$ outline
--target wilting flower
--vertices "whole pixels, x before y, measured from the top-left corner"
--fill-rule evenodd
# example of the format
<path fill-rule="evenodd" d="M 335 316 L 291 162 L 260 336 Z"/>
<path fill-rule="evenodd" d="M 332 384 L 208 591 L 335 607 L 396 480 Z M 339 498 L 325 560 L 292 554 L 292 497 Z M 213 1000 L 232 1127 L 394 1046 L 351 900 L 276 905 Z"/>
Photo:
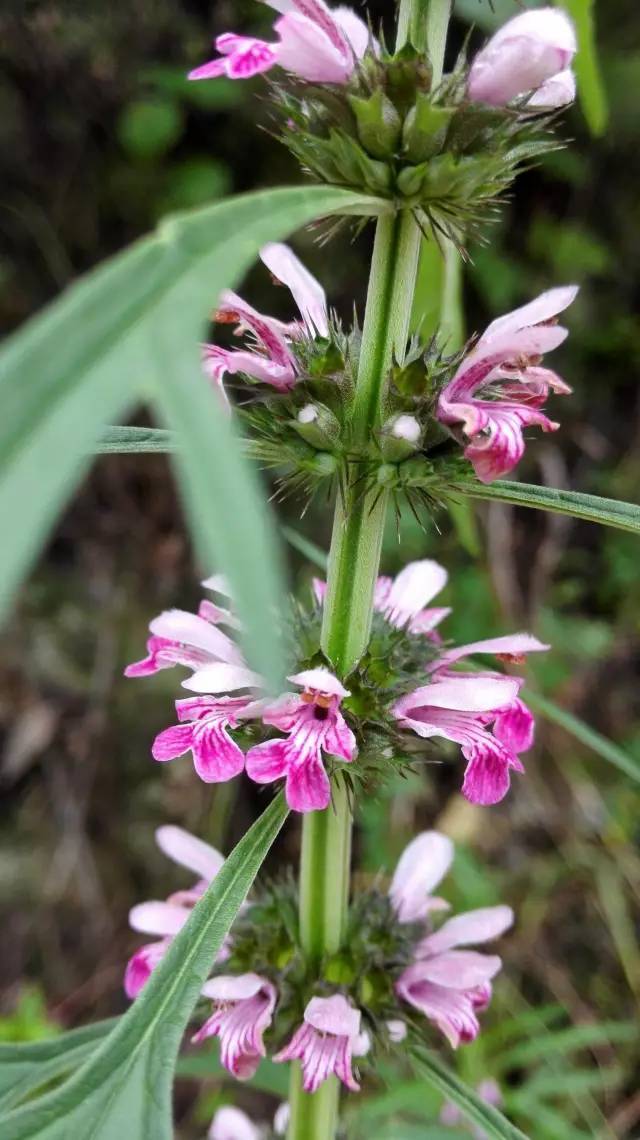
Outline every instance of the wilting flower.
<path fill-rule="evenodd" d="M 211 846 L 180 828 L 171 824 L 157 828 L 155 835 L 157 843 L 162 852 L 175 862 L 196 874 L 199 878 L 191 888 L 174 893 L 165 901 L 150 901 L 137 905 L 129 912 L 129 925 L 138 932 L 160 936 L 160 940 L 146 944 L 135 953 L 127 964 L 124 983 L 126 995 L 132 999 L 136 997 L 166 952 L 173 938 L 182 929 L 196 903 L 219 872 L 224 862 L 223 856 Z M 218 955 L 218 961 L 223 960 L 225 953 L 224 948 Z"/>
<path fill-rule="evenodd" d="M 502 1102 L 502 1096 L 500 1088 L 495 1080 L 489 1078 L 482 1081 L 477 1085 L 476 1092 L 480 1099 L 490 1106 L 499 1107 Z M 451 1102 L 445 1102 L 440 1115 L 440 1120 L 445 1126 L 452 1127 L 463 1126 L 467 1123 L 459 1108 Z M 471 1133 L 475 1140 L 488 1140 L 486 1131 L 477 1126 L 471 1126 Z"/>
<path fill-rule="evenodd" d="M 572 102 L 575 97 L 575 79 L 570 66 L 577 49 L 575 32 L 572 22 L 562 10 L 548 7 L 521 13 L 501 27 L 474 59 L 469 73 L 468 94 L 472 100 L 502 107 L 517 97 L 532 93 L 526 104 L 527 108 L 552 109 Z"/>
<path fill-rule="evenodd" d="M 565 395 L 571 390 L 554 372 L 541 366 L 542 356 L 562 343 L 568 334 L 566 329 L 556 324 L 554 318 L 571 304 L 579 290 L 575 285 L 549 290 L 532 302 L 492 322 L 475 346 L 466 356 L 453 378 L 440 393 L 437 409 L 437 420 L 452 427 L 459 424 L 468 442 L 463 453 L 471 462 L 479 479 L 487 484 L 512 470 L 524 453 L 523 428 L 536 425 L 547 431 L 555 430 L 560 426 L 540 411 L 550 391 Z"/>
<path fill-rule="evenodd" d="M 198 1043 L 212 1036 L 220 1038 L 220 1059 L 224 1067 L 238 1079 L 247 1079 L 253 1076 L 262 1057 L 266 1055 L 263 1039 L 264 1032 L 270 1025 L 277 998 L 277 991 L 271 982 L 257 974 L 249 973 L 240 976 L 225 975 L 212 978 L 202 987 L 202 993 L 213 1001 L 213 1013 L 192 1039 Z"/>
<path fill-rule="evenodd" d="M 261 1140 L 263 1133 L 250 1119 L 244 1112 L 233 1106 L 225 1105 L 216 1111 L 208 1132 L 208 1140 Z"/>
<path fill-rule="evenodd" d="M 315 83 L 347 84 L 354 70 L 357 60 L 364 55 L 370 42 L 369 29 L 351 9 L 340 7 L 332 11 L 322 0 L 267 0 L 270 6 L 282 14 L 273 27 L 279 38 L 275 43 L 229 33 L 217 37 L 215 44 L 219 57 L 192 71 L 188 78 L 194 80 L 224 76 L 234 79 L 246 79 L 277 66 L 304 80 Z"/>
<path fill-rule="evenodd" d="M 360 1036 L 361 1012 L 351 1006 L 343 995 L 336 994 L 329 998 L 313 997 L 305 1009 L 303 1023 L 295 1032 L 287 1046 L 274 1056 L 274 1061 L 280 1062 L 297 1060 L 301 1061 L 304 1091 L 314 1093 L 329 1076 L 335 1075 L 352 1091 L 359 1091 L 360 1087 L 353 1075 L 351 1066 L 352 1058 Z"/>
<path fill-rule="evenodd" d="M 247 774 L 258 783 L 269 783 L 284 777 L 286 781 L 286 799 L 292 809 L 304 812 L 325 809 L 330 801 L 330 784 L 322 759 L 323 752 L 348 762 L 353 760 L 356 750 L 356 741 L 339 708 L 341 700 L 350 694 L 329 671 L 321 667 L 293 675 L 288 679 L 303 688 L 303 694 L 286 694 L 273 703 L 262 708 L 261 715 L 263 723 L 273 726 L 288 734 L 286 739 L 271 739 L 252 748 L 246 754 Z"/>
<path fill-rule="evenodd" d="M 447 919 L 441 927 L 420 940 L 414 951 L 414 960 L 402 973 L 396 983 L 396 992 L 402 999 L 421 1011 L 443 1032 L 454 1048 L 461 1043 L 473 1040 L 479 1031 L 478 1013 L 488 1005 L 491 997 L 491 980 L 502 966 L 500 958 L 457 948 L 495 939 L 513 924 L 513 911 L 507 906 L 496 906 L 472 911 Z M 390 899 L 400 922 L 419 922 L 448 905 L 441 900 L 432 898 L 430 892 L 447 872 L 453 856 L 452 843 L 438 832 L 426 832 L 414 839 L 405 850 L 399 862 L 391 884 Z"/>
<path fill-rule="evenodd" d="M 260 257 L 277 281 L 288 287 L 298 307 L 302 318 L 301 322 L 286 323 L 259 313 L 234 292 L 226 290 L 222 293 L 215 316 L 218 322 L 237 324 L 237 331 L 249 333 L 253 341 L 245 348 L 229 350 L 213 344 L 204 345 L 203 364 L 205 372 L 222 392 L 224 375 L 240 373 L 267 384 L 281 391 L 286 391 L 296 383 L 298 368 L 292 344 L 303 335 L 313 338 L 327 336 L 329 331 L 325 292 L 321 286 L 303 265 L 288 246 L 280 243 L 268 243 L 260 252 Z"/>

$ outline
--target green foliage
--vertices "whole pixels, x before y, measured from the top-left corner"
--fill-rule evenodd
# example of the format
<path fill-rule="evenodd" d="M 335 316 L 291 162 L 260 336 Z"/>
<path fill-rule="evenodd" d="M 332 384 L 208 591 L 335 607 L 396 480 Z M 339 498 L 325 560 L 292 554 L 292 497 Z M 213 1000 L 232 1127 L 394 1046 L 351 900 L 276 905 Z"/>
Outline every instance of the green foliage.
<path fill-rule="evenodd" d="M 89 453 L 106 425 L 144 396 L 161 403 L 185 433 L 184 446 L 191 518 L 207 492 L 209 509 L 202 515 L 208 567 L 213 560 L 229 576 L 246 629 L 253 662 L 273 680 L 281 671 L 273 625 L 281 593 L 274 534 L 253 474 L 243 461 L 229 421 L 201 380 L 196 350 L 206 313 L 224 286 L 233 285 L 266 240 L 277 238 L 320 213 L 363 208 L 362 199 L 335 190 L 308 188 L 262 192 L 166 220 L 155 233 L 92 273 L 22 329 L 6 344 L 0 357 L 0 396 L 4 408 L 0 436 L 0 524 L 4 538 L 0 560 L 4 609 L 45 538 L 59 510 L 87 466 Z M 167 366 L 167 352 L 179 364 L 180 383 L 192 389 L 197 406 L 206 413 L 206 450 L 202 439 L 203 425 L 178 397 L 176 375 Z M 218 503 L 217 523 L 228 522 L 237 540 L 235 545 L 212 533 L 213 501 Z M 170 324 L 175 333 L 168 347 L 161 347 Z M 202 464 L 196 474 L 196 455 Z"/>
<path fill-rule="evenodd" d="M 482 1128 L 488 1137 L 498 1140 L 527 1140 L 526 1135 L 512 1124 L 496 1109 L 488 1105 L 467 1085 L 462 1082 L 427 1049 L 420 1047 L 414 1047 L 411 1053 L 411 1063 L 416 1072 L 426 1081 L 434 1086 L 450 1101 L 456 1105 L 470 1122 Z"/>
<path fill-rule="evenodd" d="M 128 105 L 121 114 L 118 126 L 118 136 L 121 144 L 132 157 L 145 159 L 156 158 L 170 149 L 180 136 L 183 125 L 181 112 L 174 101 L 155 99 L 137 101 Z"/>
<path fill-rule="evenodd" d="M 173 1072 L 181 1038 L 217 952 L 289 811 L 279 795 L 240 841 L 151 976 L 142 993 L 93 1055 L 64 1084 L 37 1100 L 0 1118 L 0 1131 L 4 1140 L 64 1140 L 73 1134 L 85 1140 L 120 1140 L 123 1135 L 129 1140 L 172 1140 L 171 1099 Z"/>
<path fill-rule="evenodd" d="M 7 1112 L 39 1092 L 53 1081 L 69 1073 L 93 1053 L 107 1034 L 115 1028 L 117 1020 L 113 1019 L 96 1023 L 42 1040 L 28 1043 L 6 1043 L 0 1040 L 0 1112 Z"/>
<path fill-rule="evenodd" d="M 500 480 L 487 485 L 470 480 L 456 484 L 455 491 L 475 498 L 500 501 L 519 506 L 551 511 L 626 530 L 636 534 L 640 533 L 640 506 L 573 491 Z"/>
<path fill-rule="evenodd" d="M 43 993 L 36 985 L 22 988 L 13 1012 L 7 1016 L 0 1017 L 0 1043 L 9 1041 L 20 1042 L 34 1042 L 51 1036 L 59 1032 L 59 1028 L 56 1022 L 51 1020 L 48 1014 Z"/>
<path fill-rule="evenodd" d="M 574 21 L 578 42 L 578 52 L 574 62 L 580 103 L 591 132 L 597 136 L 602 135 L 606 129 L 608 118 L 608 106 L 598 60 L 595 19 L 596 5 L 595 0 L 562 0 L 561 6 L 566 10 Z"/>

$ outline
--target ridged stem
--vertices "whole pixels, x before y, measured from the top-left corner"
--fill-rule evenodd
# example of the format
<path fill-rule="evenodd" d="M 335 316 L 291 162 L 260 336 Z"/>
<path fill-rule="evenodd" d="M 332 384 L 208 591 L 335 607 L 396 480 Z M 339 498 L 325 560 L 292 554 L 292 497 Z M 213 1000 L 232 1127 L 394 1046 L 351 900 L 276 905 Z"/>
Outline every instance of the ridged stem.
<path fill-rule="evenodd" d="M 364 471 L 351 464 L 336 504 L 329 562 L 321 645 L 336 674 L 347 681 L 365 650 L 370 636 L 374 591 L 379 568 L 388 494 L 380 487 L 365 488 Z M 354 442 L 366 443 L 384 418 L 385 386 L 394 358 L 401 362 L 406 348 L 418 263 L 421 234 L 409 210 L 380 218 L 377 222 L 352 417 Z M 346 929 L 350 874 L 352 817 L 346 784 L 340 774 L 333 780 L 332 803 L 326 811 L 306 814 L 303 823 L 299 910 L 301 943 L 309 961 L 320 968 L 323 959 L 339 949 Z M 338 1125 L 339 1085 L 333 1076 L 313 1095 L 303 1092 L 300 1067 L 293 1064 L 289 1097 L 291 1115 L 287 1140 L 333 1140 Z M 432 8 L 443 14 L 443 0 L 402 0 L 399 13 L 398 48 L 409 38 L 426 36 Z M 438 50 L 444 51 L 445 23 Z M 443 25 L 434 17 L 436 31 Z"/>

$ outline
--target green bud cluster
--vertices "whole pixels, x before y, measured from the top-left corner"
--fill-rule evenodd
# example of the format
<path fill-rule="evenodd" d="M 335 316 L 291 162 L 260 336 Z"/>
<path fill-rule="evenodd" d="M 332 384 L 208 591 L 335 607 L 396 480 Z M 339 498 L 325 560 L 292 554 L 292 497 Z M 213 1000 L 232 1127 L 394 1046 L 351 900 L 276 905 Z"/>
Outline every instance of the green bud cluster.
<path fill-rule="evenodd" d="M 431 512 L 446 502 L 452 478 L 457 484 L 472 470 L 435 416 L 438 394 L 454 373 L 464 353 L 443 357 L 433 341 L 426 349 L 417 342 L 410 345 L 402 366 L 394 365 L 386 381 L 382 425 L 372 430 L 366 441 L 354 439 L 351 422 L 355 372 L 357 368 L 360 336 L 357 326 L 348 336 L 333 321 L 327 338 L 297 340 L 291 345 L 296 356 L 298 378 L 294 387 L 282 393 L 248 380 L 237 409 L 248 430 L 250 454 L 265 466 L 276 469 L 277 496 L 300 495 L 308 499 L 324 486 L 343 485 L 345 473 L 356 463 L 362 475 L 362 493 L 378 488 L 408 499 L 413 509 L 420 505 Z"/>
<path fill-rule="evenodd" d="M 412 208 L 420 225 L 433 227 L 459 244 L 467 234 L 477 232 L 492 213 L 497 198 L 511 184 L 522 165 L 556 145 L 548 130 L 549 115 L 525 112 L 522 99 L 500 109 L 472 103 L 466 95 L 467 68 L 463 60 L 435 86 L 428 60 L 408 44 L 397 53 L 389 54 L 383 46 L 378 56 L 370 51 L 359 63 L 350 82 L 343 87 L 301 84 L 289 79 L 274 86 L 274 96 L 283 120 L 281 138 L 303 166 L 316 179 L 394 200 L 398 208 Z"/>
<path fill-rule="evenodd" d="M 291 875 L 258 887 L 252 901 L 234 923 L 229 955 L 215 972 L 226 974 L 257 973 L 273 982 L 278 991 L 278 1002 L 274 1023 L 269 1031 L 272 1045 L 282 1045 L 301 1022 L 306 1005 L 313 996 L 328 996 L 337 992 L 344 993 L 363 1013 L 363 1027 L 388 1047 L 389 1040 L 386 1022 L 402 1016 L 395 990 L 395 981 L 411 961 L 417 943 L 425 934 L 423 924 L 399 923 L 386 893 L 375 885 L 357 894 L 350 909 L 348 930 L 342 950 L 326 956 L 317 964 L 310 964 L 301 946 L 298 917 L 298 889 Z"/>

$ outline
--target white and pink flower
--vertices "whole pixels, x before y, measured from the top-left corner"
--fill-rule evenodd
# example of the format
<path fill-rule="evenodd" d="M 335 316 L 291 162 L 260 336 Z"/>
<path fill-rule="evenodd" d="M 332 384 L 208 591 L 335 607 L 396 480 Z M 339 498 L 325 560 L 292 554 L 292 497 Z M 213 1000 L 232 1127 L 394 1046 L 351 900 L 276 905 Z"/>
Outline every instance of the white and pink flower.
<path fill-rule="evenodd" d="M 275 702 L 262 707 L 261 716 L 263 723 L 273 726 L 288 734 L 286 738 L 268 740 L 250 749 L 246 756 L 246 770 L 251 779 L 259 783 L 269 783 L 282 778 L 286 780 L 286 798 L 291 809 L 303 812 L 325 809 L 330 801 L 330 783 L 323 762 L 323 753 L 350 763 L 356 754 L 356 741 L 340 710 L 341 700 L 350 694 L 328 669 L 316 668 L 293 675 L 288 679 L 303 688 L 302 694 L 285 694 Z"/>
<path fill-rule="evenodd" d="M 464 453 L 482 482 L 489 483 L 511 471 L 520 460 L 525 450 L 523 428 L 539 425 L 544 431 L 555 431 L 559 427 L 540 410 L 550 391 L 567 395 L 571 390 L 554 372 L 540 366 L 543 354 L 559 346 L 569 333 L 555 322 L 555 317 L 572 303 L 578 291 L 577 285 L 548 290 L 532 302 L 494 321 L 466 356 L 453 378 L 440 394 L 436 413 L 439 421 L 447 426 L 460 429 L 467 441 Z"/>
<path fill-rule="evenodd" d="M 391 711 L 402 727 L 414 732 L 423 739 L 439 737 L 458 743 L 467 762 L 462 792 L 472 802 L 484 805 L 494 804 L 503 799 L 509 789 L 511 771 L 525 771 L 518 755 L 532 746 L 534 735 L 533 715 L 518 695 L 523 678 L 490 673 L 456 674 L 451 667 L 463 658 L 475 654 L 492 654 L 510 661 L 521 661 L 525 653 L 543 651 L 550 648 L 529 634 L 518 634 L 478 642 L 446 651 L 429 666 L 430 682 L 400 698 Z"/>
<path fill-rule="evenodd" d="M 163 853 L 175 862 L 196 874 L 198 878 L 191 888 L 174 893 L 165 901 L 149 901 L 133 907 L 129 914 L 129 925 L 138 932 L 157 936 L 158 940 L 142 946 L 131 958 L 126 967 L 124 985 L 127 996 L 132 999 L 136 997 L 147 981 L 151 973 L 162 959 L 176 934 L 182 929 L 189 917 L 193 908 L 208 886 L 218 874 L 224 862 L 223 856 L 208 844 L 176 826 L 166 825 L 157 829 L 155 836 L 157 844 Z M 218 960 L 222 961 L 225 955 L 224 947 L 219 953 Z"/>
<path fill-rule="evenodd" d="M 222 1065 L 237 1079 L 248 1079 L 254 1075 L 260 1061 L 266 1054 L 263 1036 L 271 1022 L 277 998 L 277 991 L 270 981 L 253 972 L 241 975 L 223 975 L 212 978 L 202 987 L 202 993 L 213 1001 L 213 1013 L 194 1036 L 192 1041 L 199 1043 L 212 1036 L 217 1036 L 220 1041 L 220 1057 Z"/>
<path fill-rule="evenodd" d="M 496 106 L 503 106 L 515 99 L 530 94 L 525 106 L 538 110 L 558 108 L 572 102 L 575 97 L 576 86 L 571 64 L 578 47 L 574 27 L 566 13 L 556 8 L 548 7 L 521 13 L 501 27 L 474 59 L 469 73 L 468 94 L 472 100 Z"/>
<path fill-rule="evenodd" d="M 273 1057 L 275 1062 L 300 1060 L 302 1069 L 304 1092 L 314 1093 L 329 1076 L 336 1075 L 350 1091 L 359 1091 L 360 1087 L 352 1072 L 352 1058 L 358 1051 L 361 1017 L 360 1011 L 353 1007 L 343 995 L 336 994 L 328 998 L 315 997 L 310 1000 L 305 1009 L 303 1023 L 295 1032 L 288 1045 Z"/>
<path fill-rule="evenodd" d="M 223 379 L 225 375 L 243 374 L 285 393 L 296 383 L 298 372 L 296 357 L 291 345 L 303 335 L 311 338 L 327 336 L 329 331 L 326 297 L 323 289 L 287 245 L 280 243 L 269 243 L 260 250 L 260 258 L 278 282 L 288 287 L 298 307 L 302 320 L 286 323 L 258 312 L 233 291 L 225 290 L 221 296 L 215 316 L 218 322 L 237 325 L 237 333 L 248 333 L 251 339 L 248 346 L 240 349 L 226 349 L 214 344 L 206 344 L 203 348 L 203 363 L 204 371 L 224 395 Z"/>
<path fill-rule="evenodd" d="M 153 742 L 152 755 L 157 761 L 166 762 L 191 752 L 196 772 L 204 782 L 213 783 L 230 780 L 246 768 L 250 778 L 259 783 L 270 783 L 284 778 L 287 800 L 291 809 L 303 812 L 327 808 L 330 800 L 330 783 L 323 762 L 323 753 L 350 763 L 356 754 L 356 741 L 339 708 L 348 691 L 326 668 L 310 669 L 287 678 L 304 689 L 302 693 L 286 693 L 271 702 L 263 696 L 262 679 L 247 667 L 237 646 L 216 628 L 215 621 L 227 621 L 227 613 L 210 602 L 203 602 L 198 616 L 180 611 L 169 611 L 150 623 L 153 634 L 162 634 L 160 646 L 153 637 L 148 643 L 149 656 L 125 670 L 128 676 L 146 675 L 177 663 L 194 670 L 182 686 L 198 694 L 175 702 L 179 723 L 160 732 Z M 268 740 L 250 749 L 246 755 L 229 732 L 251 718 L 287 733 L 287 737 Z M 211 579 L 205 584 L 220 590 L 219 579 Z"/>
<path fill-rule="evenodd" d="M 208 1140 L 262 1140 L 264 1133 L 262 1129 L 256 1126 L 242 1110 L 230 1105 L 224 1105 L 216 1111 L 211 1123 L 208 1133 Z"/>
<path fill-rule="evenodd" d="M 397 920 L 401 923 L 424 922 L 432 913 L 449 909 L 449 904 L 439 897 L 432 896 L 431 892 L 448 872 L 454 857 L 454 845 L 448 837 L 436 831 L 428 831 L 420 834 L 411 841 L 402 854 L 396 867 L 389 890 L 389 895 Z"/>
<path fill-rule="evenodd" d="M 475 1038 L 479 1031 L 478 1013 L 488 1005 L 491 997 L 491 981 L 501 966 L 501 958 L 458 948 L 495 939 L 513 924 L 513 912 L 509 906 L 496 906 L 472 911 L 447 919 L 440 928 L 421 939 L 414 952 L 414 961 L 405 969 L 396 983 L 396 991 L 399 997 L 427 1016 L 443 1032 L 454 1048 Z M 390 898 L 398 920 L 402 922 L 419 922 L 448 907 L 442 900 L 431 896 L 431 892 L 449 870 L 453 856 L 453 844 L 439 832 L 426 832 L 416 837 L 405 850 L 397 866 L 390 889 Z"/>
<path fill-rule="evenodd" d="M 374 594 L 374 610 L 382 615 L 397 628 L 406 628 L 410 634 L 431 634 L 437 625 L 451 613 L 451 607 L 428 607 L 428 603 L 444 588 L 448 579 L 447 571 L 434 560 L 423 560 L 409 563 L 394 579 L 388 576 L 378 576 Z M 322 606 L 326 596 L 326 583 L 319 579 L 313 579 L 313 588 L 316 599 Z"/>
<path fill-rule="evenodd" d="M 267 71 L 277 66 L 308 82 L 344 85 L 349 81 L 359 59 L 364 55 L 370 44 L 374 45 L 367 26 L 351 9 L 342 7 L 332 10 L 321 0 L 267 0 L 270 6 L 281 14 L 273 26 L 279 40 L 274 43 L 229 33 L 216 37 L 215 46 L 220 56 L 192 71 L 188 78 L 192 80 L 210 79 L 225 76 L 232 79 L 245 79 Z"/>

